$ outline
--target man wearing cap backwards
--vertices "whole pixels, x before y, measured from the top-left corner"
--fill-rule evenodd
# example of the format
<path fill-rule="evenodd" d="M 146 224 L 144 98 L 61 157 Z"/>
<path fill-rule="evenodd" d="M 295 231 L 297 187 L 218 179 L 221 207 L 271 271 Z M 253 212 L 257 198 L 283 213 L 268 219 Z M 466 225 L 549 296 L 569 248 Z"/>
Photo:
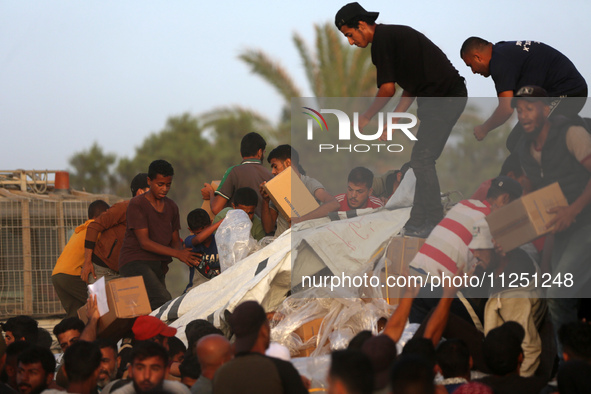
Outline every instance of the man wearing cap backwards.
<path fill-rule="evenodd" d="M 477 140 L 482 140 L 492 130 L 502 125 L 509 119 L 513 112 L 510 99 L 518 88 L 527 85 L 537 85 L 543 87 L 551 97 L 556 97 L 551 106 L 553 115 L 576 116 L 585 104 L 588 90 L 586 82 L 575 66 L 567 57 L 557 50 L 543 43 L 535 41 L 502 41 L 494 44 L 478 37 L 469 37 L 463 44 L 460 51 L 460 56 L 473 73 L 492 78 L 499 98 L 498 106 L 490 117 L 482 124 L 474 127 L 474 134 Z M 509 136 L 507 142 L 507 148 L 512 152 L 523 133 L 521 128 L 515 127 Z M 559 99 L 569 96 L 567 100 Z"/>
<path fill-rule="evenodd" d="M 89 283 L 94 283 L 103 276 L 107 282 L 119 277 L 119 254 L 124 238 L 127 224 L 126 213 L 130 200 L 125 200 L 117 203 L 112 206 L 103 214 L 96 218 L 94 222 L 90 223 L 87 229 L 84 246 L 84 261 L 81 272 L 81 277 L 84 282 Z M 133 197 L 140 195 L 150 190 L 147 173 L 138 173 L 133 179 L 130 185 L 131 192 Z"/>
<path fill-rule="evenodd" d="M 270 339 L 270 326 L 263 308 L 255 301 L 246 301 L 236 307 L 229 320 L 231 328 L 236 338 L 235 343 L 235 358 L 221 366 L 215 374 L 213 381 L 213 392 L 217 394 L 252 393 L 268 394 L 283 393 L 308 393 L 297 371 L 290 362 L 266 356 L 264 351 L 269 347 Z"/>
<path fill-rule="evenodd" d="M 547 225 L 555 235 L 554 248 L 551 258 L 552 278 L 560 274 L 560 280 L 564 281 L 566 275 L 572 275 L 572 286 L 559 285 L 554 281 L 547 293 L 549 309 L 555 333 L 564 324 L 577 320 L 577 313 L 580 300 L 574 297 L 589 296 L 582 291 L 588 289 L 591 282 L 591 272 L 587 263 L 591 254 L 591 165 L 591 136 L 583 127 L 573 124 L 573 121 L 562 117 L 549 118 L 550 109 L 548 96 L 545 90 L 536 86 L 526 86 L 518 90 L 511 104 L 517 111 L 519 124 L 524 128 L 524 138 L 518 147 L 522 165 L 535 191 L 557 181 L 570 206 L 553 208 L 549 211 L 557 214 Z M 563 355 L 558 341 L 558 354 Z"/>
<path fill-rule="evenodd" d="M 440 156 L 453 127 L 465 107 L 467 93 L 464 80 L 445 55 L 434 43 L 421 33 L 407 26 L 375 24 L 379 13 L 367 11 L 356 2 L 347 4 L 338 11 L 335 18 L 336 27 L 348 38 L 349 44 L 364 48 L 371 44 L 372 60 L 377 70 L 377 82 L 379 89 L 375 99 L 368 109 L 359 116 L 359 127 L 361 131 L 387 103 L 396 91 L 396 83 L 403 89 L 402 97 L 393 112 L 406 112 L 417 96 L 418 109 L 417 114 L 420 124 L 411 156 L 411 165 L 416 177 L 416 188 L 411 216 L 405 227 L 405 234 L 411 236 L 426 237 L 437 223 L 444 217 L 440 197 L 440 188 L 434 163 Z M 388 133 L 384 132 L 381 139 L 386 141 Z"/>

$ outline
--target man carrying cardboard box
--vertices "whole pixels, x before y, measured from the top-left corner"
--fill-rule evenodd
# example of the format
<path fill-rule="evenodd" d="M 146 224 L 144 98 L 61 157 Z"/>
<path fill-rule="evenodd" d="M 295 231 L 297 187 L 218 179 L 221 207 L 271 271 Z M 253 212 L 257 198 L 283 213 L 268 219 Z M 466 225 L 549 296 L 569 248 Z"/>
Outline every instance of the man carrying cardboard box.
<path fill-rule="evenodd" d="M 557 207 L 548 211 L 556 215 L 547 225 L 555 235 L 554 249 L 551 257 L 552 278 L 558 278 L 559 273 L 563 280 L 565 275 L 573 275 L 572 287 L 553 283 L 547 293 L 549 309 L 555 333 L 562 325 L 577 320 L 578 306 L 582 295 L 582 291 L 591 284 L 591 271 L 586 263 L 591 255 L 591 170 L 591 137 L 585 128 L 575 125 L 572 120 L 558 116 L 549 119 L 550 109 L 550 100 L 546 91 L 539 86 L 525 86 L 519 89 L 512 100 L 512 107 L 517 109 L 518 121 L 525 131 L 525 137 L 518 149 L 522 166 L 531 182 L 535 191 L 554 182 L 558 182 L 569 204 L 567 207 Z M 559 348 L 558 354 L 563 355 L 557 340 Z"/>
<path fill-rule="evenodd" d="M 279 146 L 271 151 L 267 160 L 271 165 L 273 177 L 277 175 L 286 169 L 291 167 L 317 201 L 321 203 L 320 207 L 298 218 L 292 218 L 291 223 L 297 223 L 303 221 L 327 216 L 330 212 L 337 211 L 340 205 L 336 199 L 329 193 L 319 181 L 306 175 L 299 162 L 299 154 L 294 148 L 287 144 Z M 290 222 L 282 216 L 278 214 L 277 208 L 270 202 L 270 198 L 267 193 L 263 190 L 263 185 L 267 182 L 263 182 L 260 186 L 260 191 L 263 198 L 261 217 L 263 224 L 266 233 L 272 233 L 277 223 L 277 228 L 275 232 L 275 237 L 286 231 L 290 226 Z"/>

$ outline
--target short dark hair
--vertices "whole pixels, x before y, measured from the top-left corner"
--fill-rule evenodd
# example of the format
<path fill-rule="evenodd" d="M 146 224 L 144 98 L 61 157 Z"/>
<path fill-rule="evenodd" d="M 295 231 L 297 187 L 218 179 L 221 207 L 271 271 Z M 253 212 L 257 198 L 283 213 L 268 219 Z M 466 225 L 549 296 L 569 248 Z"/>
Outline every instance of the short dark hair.
<path fill-rule="evenodd" d="M 241 141 L 240 151 L 242 157 L 251 157 L 256 155 L 259 149 L 265 150 L 266 146 L 266 142 L 264 138 L 259 134 L 255 132 L 250 132 L 243 137 Z"/>
<path fill-rule="evenodd" d="M 26 341 L 16 341 L 7 346 L 6 351 L 6 357 L 7 363 L 9 359 L 15 360 L 22 352 L 31 347 L 35 345 L 30 342 Z"/>
<path fill-rule="evenodd" d="M 76 317 L 66 317 L 57 324 L 53 329 L 53 333 L 56 337 L 67 331 L 72 330 L 78 330 L 81 334 L 85 327 L 84 322 L 80 319 Z"/>
<path fill-rule="evenodd" d="M 371 394 L 373 390 L 374 382 L 372 365 L 368 357 L 362 351 L 355 349 L 348 349 L 344 350 L 338 350 L 331 353 L 331 362 L 329 372 L 329 376 L 338 378 L 345 386 L 348 393 L 363 394 Z"/>
<path fill-rule="evenodd" d="M 508 176 L 509 172 L 513 172 L 514 175 L 518 177 L 524 175 L 523 169 L 521 165 L 518 153 L 514 152 L 507 157 L 503 163 L 501 168 L 500 175 Z"/>
<path fill-rule="evenodd" d="M 83 382 L 90 378 L 100 365 L 102 358 L 102 354 L 99 347 L 96 343 L 79 340 L 67 348 L 64 355 L 64 365 L 69 382 Z"/>
<path fill-rule="evenodd" d="M 94 342 L 98 347 L 99 349 L 110 348 L 114 351 L 115 356 L 117 357 L 118 353 L 118 348 L 116 342 L 110 339 L 104 338 L 99 338 L 94 341 Z"/>
<path fill-rule="evenodd" d="M 365 15 L 361 15 L 353 18 L 345 22 L 344 25 L 350 28 L 358 29 L 359 27 L 359 22 L 363 21 L 363 22 L 367 23 L 367 25 L 371 26 L 375 25 L 375 22 L 377 18 L 374 18 L 370 16 Z"/>
<path fill-rule="evenodd" d="M 209 226 L 211 223 L 211 219 L 208 213 L 204 209 L 198 208 L 193 210 L 187 215 L 187 219 L 188 227 L 192 230 L 198 230 L 205 227 Z"/>
<path fill-rule="evenodd" d="M 483 343 L 483 354 L 486 364 L 493 374 L 503 376 L 517 371 L 519 360 L 519 355 L 523 353 L 521 345 L 525 332 L 523 328 L 518 323 L 512 322 L 508 322 L 490 331 L 486 336 Z"/>
<path fill-rule="evenodd" d="M 174 176 L 174 170 L 171 164 L 164 160 L 160 159 L 152 162 L 149 166 L 148 172 L 148 176 L 152 181 L 156 178 L 158 174 L 162 175 L 163 177 Z"/>
<path fill-rule="evenodd" d="M 191 354 L 186 356 L 182 363 L 180 364 L 179 369 L 181 377 L 188 377 L 194 379 L 198 379 L 201 374 L 201 366 L 198 359 L 196 355 Z"/>
<path fill-rule="evenodd" d="M 237 205 L 250 206 L 258 206 L 258 200 L 259 196 L 256 191 L 249 187 L 238 188 L 234 194 L 232 198 L 234 205 L 239 206 Z"/>
<path fill-rule="evenodd" d="M 180 352 L 184 353 L 188 350 L 187 349 L 183 342 L 178 338 L 173 336 L 168 338 L 168 352 L 169 358 L 172 358 Z"/>
<path fill-rule="evenodd" d="M 290 145 L 288 144 L 284 144 L 278 146 L 272 150 L 269 154 L 267 158 L 267 160 L 270 164 L 272 159 L 276 159 L 281 161 L 285 161 L 287 159 L 291 159 L 293 163 L 295 161 L 297 161 L 292 159 L 292 150 L 294 151 Z M 297 156 L 297 151 L 296 154 Z"/>
<path fill-rule="evenodd" d="M 370 170 L 365 167 L 360 166 L 351 170 L 348 176 L 348 182 L 352 183 L 356 185 L 360 184 L 364 184 L 368 189 L 372 187 L 374 175 Z"/>
<path fill-rule="evenodd" d="M 25 365 L 29 365 L 35 363 L 40 363 L 43 369 L 47 374 L 54 373 L 56 364 L 55 359 L 52 352 L 48 349 L 37 345 L 33 345 L 28 348 L 20 353 L 18 357 L 18 363 L 21 363 Z"/>
<path fill-rule="evenodd" d="M 470 352 L 465 342 L 460 339 L 450 339 L 440 343 L 436 350 L 436 357 L 437 363 L 441 369 L 444 378 L 462 377 L 470 374 Z"/>
<path fill-rule="evenodd" d="M 218 328 L 208 321 L 203 319 L 196 319 L 187 324 L 185 328 L 185 333 L 188 343 L 188 350 L 192 355 L 194 351 L 194 345 L 203 337 L 207 335 L 214 334 L 224 335 L 222 331 Z"/>
<path fill-rule="evenodd" d="M 50 350 L 53 342 L 53 338 L 52 338 L 50 333 L 45 329 L 39 326 L 38 331 L 38 340 L 37 345 L 41 346 Z"/>
<path fill-rule="evenodd" d="M 131 356 L 131 361 L 132 365 L 137 360 L 141 361 L 153 357 L 159 357 L 163 362 L 164 366 L 168 365 L 169 358 L 166 350 L 163 346 L 158 343 L 151 341 L 139 341 L 134 344 Z"/>
<path fill-rule="evenodd" d="M 390 371 L 390 383 L 393 394 L 408 394 L 412 393 L 431 394 L 435 393 L 434 379 L 435 377 L 433 366 L 422 356 L 418 354 L 403 354 L 395 361 Z"/>
<path fill-rule="evenodd" d="M 564 352 L 568 354 L 571 359 L 578 360 L 582 360 L 591 363 L 591 325 L 585 322 L 578 321 L 565 324 L 560 327 L 558 331 L 558 338 L 563 347 Z"/>
<path fill-rule="evenodd" d="M 426 338 L 412 338 L 407 342 L 402 351 L 402 354 L 416 354 L 421 356 L 430 364 L 432 369 L 433 369 L 436 363 L 436 358 L 435 349 L 432 341 Z"/>
<path fill-rule="evenodd" d="M 88 211 L 88 219 L 93 219 L 97 217 L 102 213 L 108 209 L 109 209 L 109 204 L 104 201 L 105 200 L 100 200 L 96 200 L 89 204 Z"/>
<path fill-rule="evenodd" d="M 472 36 L 465 40 L 461 47 L 460 52 L 460 57 L 462 57 L 469 52 L 476 50 L 481 50 L 485 47 L 492 43 L 479 37 Z"/>
<path fill-rule="evenodd" d="M 38 322 L 32 318 L 24 315 L 20 315 L 15 317 L 9 318 L 6 322 L 2 324 L 2 328 L 4 332 L 11 332 L 16 340 L 24 337 L 26 341 L 36 344 L 38 337 Z"/>
<path fill-rule="evenodd" d="M 148 174 L 146 173 L 138 173 L 132 180 L 130 186 L 131 194 L 132 192 L 132 197 L 135 197 L 138 190 L 148 188 L 149 186 L 147 182 Z"/>

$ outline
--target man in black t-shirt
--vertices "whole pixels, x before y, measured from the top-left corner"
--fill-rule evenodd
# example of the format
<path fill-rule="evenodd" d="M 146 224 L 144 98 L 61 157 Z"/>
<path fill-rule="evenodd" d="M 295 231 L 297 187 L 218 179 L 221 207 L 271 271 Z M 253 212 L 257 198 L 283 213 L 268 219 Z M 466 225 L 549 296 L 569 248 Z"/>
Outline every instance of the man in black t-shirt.
<path fill-rule="evenodd" d="M 585 104 L 588 91 L 586 82 L 573 63 L 563 54 L 557 50 L 543 43 L 535 41 L 502 41 L 494 44 L 478 37 L 470 37 L 462 45 L 460 54 L 466 65 L 476 74 L 493 79 L 499 100 L 499 104 L 491 116 L 482 124 L 474 127 L 474 135 L 479 141 L 485 138 L 490 131 L 504 124 L 512 116 L 511 98 L 517 90 L 526 85 L 532 85 L 539 86 L 545 89 L 550 97 L 556 98 L 551 104 L 551 116 L 562 115 L 568 117 L 576 116 Z M 523 129 L 517 125 L 510 134 L 507 141 L 507 148 L 512 152 L 523 133 Z M 569 100 L 559 100 L 568 96 Z"/>
<path fill-rule="evenodd" d="M 416 177 L 416 188 L 411 216 L 405 227 L 405 235 L 422 237 L 426 237 L 437 223 L 444 217 L 440 197 L 440 189 L 435 167 L 435 162 L 440 156 L 453 127 L 465 107 L 467 93 L 464 80 L 443 52 L 423 34 L 407 26 L 375 24 L 378 12 L 368 12 L 357 3 L 349 3 L 339 10 L 335 18 L 336 27 L 348 38 L 349 44 L 364 48 L 371 44 L 372 60 L 377 70 L 377 84 L 379 89 L 375 99 L 368 109 L 359 116 L 359 127 L 361 131 L 377 113 L 384 107 L 395 92 L 397 83 L 403 90 L 402 97 L 393 112 L 406 112 L 417 96 L 418 109 L 417 114 L 420 124 L 411 156 L 411 165 Z M 387 133 L 383 133 L 381 140 L 387 139 Z"/>

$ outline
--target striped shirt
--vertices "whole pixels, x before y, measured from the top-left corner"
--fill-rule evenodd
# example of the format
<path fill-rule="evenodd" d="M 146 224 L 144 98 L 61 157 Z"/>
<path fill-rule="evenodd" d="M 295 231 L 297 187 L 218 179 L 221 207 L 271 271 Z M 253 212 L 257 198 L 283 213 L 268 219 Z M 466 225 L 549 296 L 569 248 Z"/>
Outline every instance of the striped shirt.
<path fill-rule="evenodd" d="M 433 275 L 440 276 L 439 271 L 447 275 L 454 275 L 460 269 L 466 270 L 468 265 L 474 257 L 468 247 L 473 237 L 473 230 L 475 223 L 489 214 L 491 210 L 488 201 L 462 200 L 450 210 L 445 217 L 433 230 L 415 257 L 411 262 L 410 266 L 424 271 Z"/>
<path fill-rule="evenodd" d="M 370 196 L 364 205 L 355 209 L 374 208 L 378 208 L 383 207 L 383 203 L 378 197 Z M 345 192 L 341 194 L 337 195 L 336 194 L 335 199 L 339 202 L 340 206 L 339 211 L 348 211 L 352 209 L 348 204 L 347 196 Z"/>

